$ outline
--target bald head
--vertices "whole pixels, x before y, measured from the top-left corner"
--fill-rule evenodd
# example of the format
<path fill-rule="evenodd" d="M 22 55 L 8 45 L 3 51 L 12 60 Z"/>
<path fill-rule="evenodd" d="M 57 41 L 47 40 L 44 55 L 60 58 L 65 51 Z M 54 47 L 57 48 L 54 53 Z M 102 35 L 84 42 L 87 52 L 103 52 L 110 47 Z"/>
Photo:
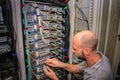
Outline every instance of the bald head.
<path fill-rule="evenodd" d="M 80 45 L 84 48 L 93 48 L 91 49 L 95 50 L 97 46 L 98 40 L 96 36 L 93 32 L 86 30 L 84 31 L 82 31 L 78 33 L 74 36 L 73 41 L 79 43 L 77 44 L 82 44 Z"/>

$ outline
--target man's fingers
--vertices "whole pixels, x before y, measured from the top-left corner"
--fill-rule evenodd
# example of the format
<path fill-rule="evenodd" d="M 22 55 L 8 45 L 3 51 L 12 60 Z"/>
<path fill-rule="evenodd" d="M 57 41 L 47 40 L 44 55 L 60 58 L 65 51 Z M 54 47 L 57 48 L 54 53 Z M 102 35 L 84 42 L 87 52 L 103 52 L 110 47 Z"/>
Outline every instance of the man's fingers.
<path fill-rule="evenodd" d="M 47 70 L 46 66 L 43 66 L 44 71 L 46 74 Z"/>
<path fill-rule="evenodd" d="M 52 63 L 45 63 L 50 66 L 54 66 L 54 64 Z"/>
<path fill-rule="evenodd" d="M 54 66 L 54 65 L 53 61 L 49 60 L 48 60 L 44 63 L 50 66 Z"/>
<path fill-rule="evenodd" d="M 42 67 L 44 68 L 45 74 L 47 72 L 51 72 L 52 70 L 47 66 Z"/>
<path fill-rule="evenodd" d="M 53 59 L 48 59 L 47 58 L 46 63 L 49 63 L 55 60 L 59 60 L 57 58 L 51 58 Z"/>
<path fill-rule="evenodd" d="M 46 69 L 50 72 L 53 71 L 47 66 L 46 65 Z"/>
<path fill-rule="evenodd" d="M 48 59 L 45 61 L 45 65 L 46 64 L 53 67 L 57 67 L 58 65 L 58 59 L 54 58 L 50 59 Z"/>
<path fill-rule="evenodd" d="M 53 62 L 49 59 L 48 59 L 44 62 L 47 64 L 51 64 Z"/>

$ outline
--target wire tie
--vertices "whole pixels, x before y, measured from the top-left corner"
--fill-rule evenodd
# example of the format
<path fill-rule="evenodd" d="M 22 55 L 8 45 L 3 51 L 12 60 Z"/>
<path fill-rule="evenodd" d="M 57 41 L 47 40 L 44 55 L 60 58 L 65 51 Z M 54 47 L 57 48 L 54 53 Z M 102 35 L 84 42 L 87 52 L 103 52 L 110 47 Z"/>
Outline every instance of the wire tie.
<path fill-rule="evenodd" d="M 42 28 L 42 26 L 38 26 L 38 28 Z"/>
<path fill-rule="evenodd" d="M 21 4 L 22 9 L 25 5 L 26 4 Z"/>
<path fill-rule="evenodd" d="M 28 27 L 26 27 L 25 30 L 28 30 Z"/>
<path fill-rule="evenodd" d="M 35 9 L 36 9 L 40 7 L 35 7 Z"/>

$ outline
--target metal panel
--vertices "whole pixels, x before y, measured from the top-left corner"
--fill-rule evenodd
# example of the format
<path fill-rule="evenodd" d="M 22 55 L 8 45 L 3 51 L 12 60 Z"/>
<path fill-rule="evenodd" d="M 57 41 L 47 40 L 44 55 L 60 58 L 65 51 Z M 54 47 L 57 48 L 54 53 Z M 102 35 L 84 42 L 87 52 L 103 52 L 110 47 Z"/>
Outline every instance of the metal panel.
<path fill-rule="evenodd" d="M 109 14 L 110 12 L 109 17 L 108 26 L 107 27 L 109 28 L 107 28 L 106 43 L 104 52 L 105 52 L 107 57 L 108 57 L 112 66 L 113 62 L 113 61 L 115 53 L 115 49 L 117 38 L 118 31 L 119 19 L 120 14 L 119 13 L 119 9 L 120 11 L 119 6 L 119 0 L 111 0 L 111 5 L 110 6 L 111 8 Z"/>
<path fill-rule="evenodd" d="M 19 74 L 20 80 L 26 80 L 26 75 L 25 64 L 24 55 L 23 42 L 22 30 L 21 19 L 21 11 L 20 4 L 20 0 L 11 0 L 12 4 L 12 8 L 13 12 L 12 10 L 13 14 L 13 24 L 15 28 L 16 33 L 17 35 L 16 34 L 17 38 L 17 45 L 16 43 L 17 46 L 16 47 L 18 58 L 20 69 L 20 76 Z"/>
<path fill-rule="evenodd" d="M 118 36 L 116 46 L 115 54 L 112 67 L 114 79 L 116 78 L 114 77 L 119 77 L 120 79 L 120 74 L 119 76 L 115 75 L 117 74 L 118 67 L 120 62 L 120 38 Z M 119 19 L 119 24 L 118 35 L 120 35 L 120 16 Z"/>
<path fill-rule="evenodd" d="M 74 26 L 75 14 L 75 10 L 74 5 L 75 7 L 74 3 L 75 5 L 75 0 L 71 0 L 69 1 L 70 15 L 70 27 L 71 27 L 70 31 L 70 35 L 69 40 L 70 38 L 69 42 L 70 41 L 69 54 L 69 62 L 72 63 L 72 43 L 71 45 L 73 36 L 74 30 Z M 71 80 L 71 74 L 69 74 L 68 78 L 69 76 L 69 80 Z"/>

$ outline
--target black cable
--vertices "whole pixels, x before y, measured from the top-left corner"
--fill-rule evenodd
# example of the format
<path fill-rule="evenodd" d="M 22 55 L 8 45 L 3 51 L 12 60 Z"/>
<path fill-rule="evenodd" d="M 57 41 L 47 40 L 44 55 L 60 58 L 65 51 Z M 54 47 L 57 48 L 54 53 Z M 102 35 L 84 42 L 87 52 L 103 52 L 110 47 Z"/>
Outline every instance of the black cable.
<path fill-rule="evenodd" d="M 69 40 L 70 28 L 70 17 L 69 12 L 70 14 L 69 9 L 68 5 L 67 4 L 66 15 L 65 20 L 66 18 L 65 22 L 66 20 L 66 34 L 65 32 L 66 36 L 66 40 L 65 38 L 66 45 L 66 48 L 70 47 L 69 46 Z"/>
<path fill-rule="evenodd" d="M 76 17 L 78 20 L 85 21 L 87 25 L 88 31 L 89 29 L 89 25 L 88 20 L 86 20 Z"/>
<path fill-rule="evenodd" d="M 78 10 L 78 12 L 79 10 L 82 15 L 82 19 L 78 18 L 78 19 L 86 22 L 87 24 L 87 28 L 89 31 L 89 25 L 88 20 L 86 16 L 82 10 L 76 5 L 76 6 Z"/>
<path fill-rule="evenodd" d="M 70 15 L 69 12 L 70 14 L 68 5 L 64 7 L 63 6 L 63 10 L 65 10 L 65 12 L 63 16 L 63 17 L 65 20 L 66 21 L 62 23 L 63 27 L 65 27 L 65 31 L 62 33 L 65 35 L 65 39 L 64 37 L 63 40 L 65 44 L 64 45 L 64 49 L 63 54 L 62 54 L 64 58 L 63 57 L 64 62 L 68 62 L 69 59 L 64 57 L 64 56 L 68 56 L 69 50 L 69 43 L 70 45 L 69 41 L 70 29 L 70 18 L 69 20 Z"/>

